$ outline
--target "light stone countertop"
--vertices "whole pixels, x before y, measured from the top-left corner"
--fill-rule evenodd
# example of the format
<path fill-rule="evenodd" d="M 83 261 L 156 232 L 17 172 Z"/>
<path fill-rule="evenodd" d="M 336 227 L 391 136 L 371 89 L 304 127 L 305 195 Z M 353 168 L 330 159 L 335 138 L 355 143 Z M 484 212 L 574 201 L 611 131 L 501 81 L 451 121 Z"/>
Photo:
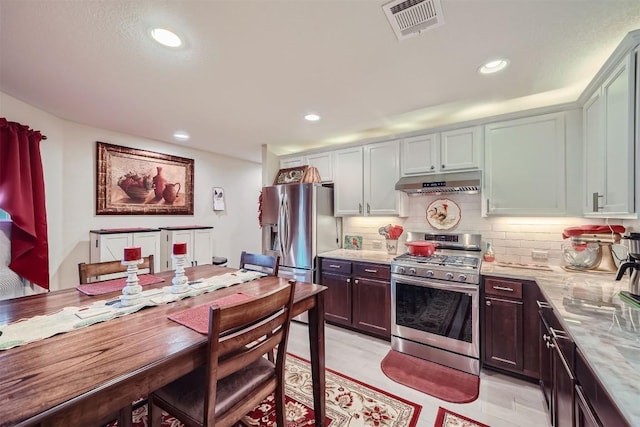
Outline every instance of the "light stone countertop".
<path fill-rule="evenodd" d="M 532 280 L 538 284 L 563 326 L 583 353 L 588 363 L 630 424 L 636 426 L 640 426 L 640 407 L 638 403 L 640 396 L 640 311 L 621 300 L 617 293 L 621 290 L 628 290 L 628 275 L 624 276 L 621 281 L 615 281 L 615 273 L 604 273 L 568 272 L 560 267 L 554 266 L 551 271 L 545 271 L 499 266 L 492 263 L 483 262 L 480 274 L 492 276 L 517 279 Z"/>
<path fill-rule="evenodd" d="M 382 264 L 390 264 L 397 255 L 389 255 L 384 251 L 362 250 L 338 249 L 318 254 L 318 257 L 340 259 L 350 260 L 355 261 L 370 262 Z"/>
<path fill-rule="evenodd" d="M 551 271 L 499 266 L 495 263 L 482 262 L 481 275 L 536 281 L 565 329 L 571 336 L 584 355 L 589 365 L 630 424 L 640 426 L 640 406 L 638 402 L 640 395 L 640 311 L 621 300 L 617 293 L 621 290 L 628 290 L 628 274 L 620 281 L 615 281 L 615 273 L 598 274 L 600 273 L 569 272 L 557 266 L 551 266 Z M 319 254 L 320 257 L 386 264 L 390 264 L 397 255 L 389 255 L 383 251 L 339 249 Z"/>

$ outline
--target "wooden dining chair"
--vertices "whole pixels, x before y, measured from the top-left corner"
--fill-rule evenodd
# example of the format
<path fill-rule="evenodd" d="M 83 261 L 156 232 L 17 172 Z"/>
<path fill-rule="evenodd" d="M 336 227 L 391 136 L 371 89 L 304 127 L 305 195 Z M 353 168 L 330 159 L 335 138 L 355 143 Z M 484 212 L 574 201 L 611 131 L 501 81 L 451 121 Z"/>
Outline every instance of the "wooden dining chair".
<path fill-rule="evenodd" d="M 241 253 L 240 264 L 240 269 L 259 271 L 266 273 L 269 275 L 278 276 L 279 260 L 279 256 L 273 256 L 251 253 L 244 251 Z"/>
<path fill-rule="evenodd" d="M 80 284 L 87 284 L 91 278 L 93 278 L 104 275 L 118 273 L 126 273 L 128 266 L 122 265 L 121 261 L 105 261 L 107 262 L 91 263 L 78 263 L 79 280 Z M 150 255 L 143 258 L 143 262 L 138 267 L 139 270 L 148 269 L 150 274 L 154 274 L 154 255 Z"/>
<path fill-rule="evenodd" d="M 212 306 L 209 313 L 209 326 L 206 364 L 149 395 L 149 418 L 151 427 L 159 427 L 161 423 L 161 408 L 188 426 L 205 426 L 228 427 L 233 425 L 275 391 L 277 426 L 285 426 L 285 416 L 284 367 L 294 293 L 294 288 L 288 283 L 265 295 L 249 301 L 224 307 Z M 275 364 L 263 356 L 272 350 L 278 346 Z"/>

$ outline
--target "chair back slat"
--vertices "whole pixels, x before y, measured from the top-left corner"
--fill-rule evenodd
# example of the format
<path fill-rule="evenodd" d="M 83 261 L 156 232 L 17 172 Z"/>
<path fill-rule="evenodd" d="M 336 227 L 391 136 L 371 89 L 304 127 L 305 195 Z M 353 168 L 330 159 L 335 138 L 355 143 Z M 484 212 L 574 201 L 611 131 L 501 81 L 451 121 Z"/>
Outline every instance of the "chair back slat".
<path fill-rule="evenodd" d="M 261 338 L 270 333 L 272 333 L 280 328 L 285 316 L 288 314 L 283 310 L 279 315 L 265 320 L 251 329 L 241 329 L 227 335 L 221 336 L 218 344 L 219 346 L 219 353 L 221 357 L 225 355 L 235 353 L 238 349 L 242 349 L 248 345 L 257 341 Z"/>
<path fill-rule="evenodd" d="M 218 361 L 217 378 L 221 379 L 249 365 L 265 355 L 267 352 L 272 351 L 280 342 L 282 338 L 282 331 L 280 330 L 252 346 L 247 346 L 246 350 L 234 354 Z"/>
<path fill-rule="evenodd" d="M 240 265 L 240 269 L 259 271 L 266 273 L 269 275 L 277 276 L 279 267 L 279 256 L 274 256 L 250 253 L 243 251 L 241 254 Z"/>
<path fill-rule="evenodd" d="M 275 363 L 273 377 L 283 384 L 284 378 L 284 363 L 285 352 L 280 350 L 286 348 L 294 296 L 294 287 L 285 281 L 282 286 L 264 295 L 244 303 L 221 307 L 215 306 L 210 307 L 209 324 L 207 374 L 207 388 L 205 400 L 205 417 L 210 420 L 214 419 L 217 387 L 217 381 L 242 369 L 262 358 L 278 346 L 278 359 Z"/>
<path fill-rule="evenodd" d="M 107 262 L 91 263 L 78 263 L 79 280 L 80 284 L 87 284 L 91 278 L 109 274 L 122 273 L 123 277 L 127 270 L 127 266 L 122 265 L 121 261 L 105 261 Z M 150 255 L 143 258 L 143 262 L 138 267 L 139 270 L 149 269 L 149 274 L 154 274 L 154 255 Z"/>

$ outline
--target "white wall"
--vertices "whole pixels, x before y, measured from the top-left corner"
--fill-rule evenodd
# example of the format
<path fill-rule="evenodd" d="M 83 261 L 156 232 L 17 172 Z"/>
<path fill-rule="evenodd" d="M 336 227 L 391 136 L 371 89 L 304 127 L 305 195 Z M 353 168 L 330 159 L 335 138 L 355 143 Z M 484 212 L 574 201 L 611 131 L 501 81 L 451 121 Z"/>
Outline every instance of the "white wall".
<path fill-rule="evenodd" d="M 17 121 L 40 131 L 49 138 L 41 143 L 45 183 L 48 223 L 51 290 L 73 287 L 78 283 L 77 263 L 89 261 L 89 230 L 105 228 L 134 227 L 153 227 L 187 225 L 205 225 L 214 227 L 214 255 L 228 257 L 230 266 L 238 265 L 240 252 L 244 250 L 261 252 L 261 236 L 257 220 L 258 198 L 262 185 L 262 169 L 261 164 L 223 156 L 199 150 L 188 149 L 182 146 L 130 136 L 63 120 L 0 92 L 0 115 L 10 121 Z M 159 215 L 95 216 L 96 162 L 96 141 L 159 152 L 194 159 L 194 215 L 172 216 Z M 225 211 L 212 211 L 212 190 L 214 186 L 225 188 Z M 216 141 L 210 141 L 214 148 Z"/>
<path fill-rule="evenodd" d="M 553 218 L 531 217 L 481 217 L 481 195 L 448 194 L 439 196 L 418 196 L 409 198 L 409 214 L 408 218 L 388 217 L 357 217 L 345 218 L 343 222 L 343 234 L 348 235 L 359 235 L 363 237 L 363 249 L 385 251 L 384 246 L 377 246 L 385 241 L 378 233 L 378 228 L 388 224 L 400 224 L 407 231 L 439 232 L 427 224 L 426 211 L 430 203 L 439 198 L 446 198 L 454 201 L 460 206 L 461 219 L 458 225 L 449 232 L 459 232 L 478 233 L 482 235 L 483 243 L 492 242 L 498 262 L 541 263 L 530 258 L 532 249 L 548 250 L 548 263 L 552 265 L 562 265 L 561 245 L 567 242 L 561 238 L 564 228 L 588 224 L 604 224 L 605 220 L 597 220 L 578 217 L 557 217 Z M 611 224 L 622 224 L 630 231 L 640 231 L 640 221 L 619 221 L 610 220 Z M 402 243 L 406 240 L 406 233 L 402 234 L 398 254 L 406 250 Z"/>

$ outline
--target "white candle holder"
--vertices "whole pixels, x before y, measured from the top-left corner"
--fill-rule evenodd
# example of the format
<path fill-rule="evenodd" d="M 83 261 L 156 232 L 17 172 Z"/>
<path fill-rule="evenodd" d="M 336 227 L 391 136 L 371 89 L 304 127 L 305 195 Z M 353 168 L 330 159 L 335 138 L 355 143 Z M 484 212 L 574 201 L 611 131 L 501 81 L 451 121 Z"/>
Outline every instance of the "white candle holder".
<path fill-rule="evenodd" d="M 141 303 L 142 297 L 142 287 L 139 283 L 137 272 L 138 272 L 138 264 L 141 264 L 144 260 L 140 259 L 138 260 L 122 261 L 122 265 L 127 265 L 127 275 L 126 284 L 122 290 L 122 295 L 120 298 L 120 302 L 122 306 L 132 306 Z"/>
<path fill-rule="evenodd" d="M 184 265 L 186 259 L 186 255 L 175 255 L 174 253 L 175 274 L 172 280 L 171 293 L 178 294 L 186 292 L 190 289 L 188 283 L 188 279 L 184 272 L 185 272 Z"/>

